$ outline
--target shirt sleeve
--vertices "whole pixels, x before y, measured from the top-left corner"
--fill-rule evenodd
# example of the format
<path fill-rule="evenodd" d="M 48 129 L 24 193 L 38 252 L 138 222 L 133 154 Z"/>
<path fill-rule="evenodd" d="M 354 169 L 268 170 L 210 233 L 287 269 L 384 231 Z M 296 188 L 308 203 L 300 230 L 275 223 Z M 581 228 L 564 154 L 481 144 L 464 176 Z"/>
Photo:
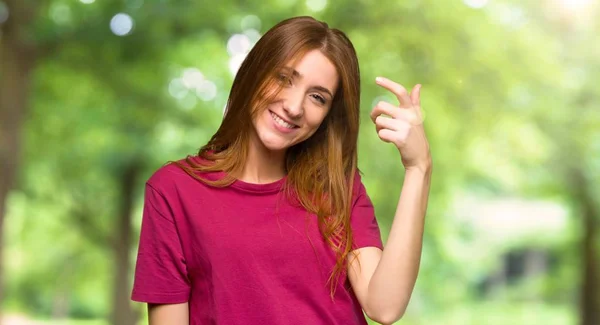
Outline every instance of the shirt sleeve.
<path fill-rule="evenodd" d="M 357 249 L 365 247 L 375 247 L 383 249 L 383 245 L 381 237 L 380 230 L 375 214 L 374 208 L 370 198 L 368 195 L 359 175 L 357 175 L 354 180 L 354 188 L 355 198 L 351 213 L 351 224 L 353 235 L 353 249 Z"/>
<path fill-rule="evenodd" d="M 145 189 L 142 221 L 138 252 L 136 263 L 133 288 L 131 297 L 133 301 L 162 304 L 183 303 L 188 301 L 190 293 L 190 283 L 187 273 L 186 263 L 182 249 L 181 240 L 175 225 L 173 216 L 164 196 L 147 183 Z"/>

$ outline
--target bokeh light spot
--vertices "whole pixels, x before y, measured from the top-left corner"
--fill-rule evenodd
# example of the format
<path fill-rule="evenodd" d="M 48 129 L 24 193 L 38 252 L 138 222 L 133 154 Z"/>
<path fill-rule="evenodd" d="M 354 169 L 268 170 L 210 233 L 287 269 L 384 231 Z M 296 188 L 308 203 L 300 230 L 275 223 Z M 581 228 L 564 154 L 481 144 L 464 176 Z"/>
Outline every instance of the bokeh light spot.
<path fill-rule="evenodd" d="M 230 72 L 234 75 L 236 74 L 244 60 L 246 56 L 246 54 L 239 54 L 231 57 L 229 61 L 229 66 Z"/>
<path fill-rule="evenodd" d="M 254 29 L 246 29 L 248 30 L 244 30 L 243 34 L 247 36 L 250 41 L 252 45 L 252 46 L 260 39 L 261 35 L 258 30 Z"/>
<path fill-rule="evenodd" d="M 4 2 L 0 1 L 0 24 L 1 24 L 8 20 L 9 16 L 9 11 L 7 6 Z"/>
<path fill-rule="evenodd" d="M 71 12 L 70 8 L 66 5 L 61 3 L 55 3 L 50 7 L 49 12 L 51 19 L 56 23 L 60 25 L 68 24 L 71 20 Z"/>
<path fill-rule="evenodd" d="M 185 86 L 181 78 L 176 78 L 171 80 L 169 84 L 168 90 L 170 95 L 177 99 L 182 99 L 187 95 L 188 91 L 188 90 Z"/>
<path fill-rule="evenodd" d="M 589 6 L 592 2 L 592 0 L 559 0 L 561 6 L 569 10 L 581 10 Z"/>
<path fill-rule="evenodd" d="M 318 12 L 323 10 L 327 5 L 327 0 L 306 0 L 306 6 L 311 10 L 315 12 Z"/>
<path fill-rule="evenodd" d="M 210 101 L 216 98 L 218 89 L 215 83 L 205 78 L 204 74 L 198 69 L 194 67 L 190 67 L 183 70 L 181 77 L 172 79 L 169 85 L 168 90 L 171 96 L 179 100 L 188 103 L 193 102 L 193 107 L 197 101 L 193 101 L 187 97 L 193 96 L 202 100 L 203 101 Z M 186 104 L 181 104 L 187 107 Z"/>
<path fill-rule="evenodd" d="M 488 4 L 488 0 L 463 0 L 464 4 L 472 8 L 479 9 L 484 7 Z"/>
<path fill-rule="evenodd" d="M 242 30 L 246 30 L 251 29 L 260 30 L 262 22 L 261 22 L 260 18 L 254 15 L 248 15 L 241 19 L 241 28 Z"/>
<path fill-rule="evenodd" d="M 210 101 L 212 100 L 216 97 L 217 93 L 217 88 L 216 86 L 212 81 L 208 80 L 203 80 L 197 88 L 196 86 L 196 94 L 201 100 L 206 101 Z"/>
<path fill-rule="evenodd" d="M 184 70 L 182 78 L 182 82 L 185 87 L 189 89 L 195 88 L 199 87 L 204 80 L 204 75 L 196 68 L 188 68 Z"/>
<path fill-rule="evenodd" d="M 227 43 L 227 50 L 230 55 L 233 56 L 241 54 L 247 54 L 251 47 L 251 42 L 248 36 L 241 34 L 233 34 L 229 39 Z"/>
<path fill-rule="evenodd" d="M 111 19 L 110 24 L 110 28 L 113 33 L 118 36 L 126 36 L 132 32 L 134 26 L 134 22 L 132 17 L 124 13 L 118 13 Z"/>

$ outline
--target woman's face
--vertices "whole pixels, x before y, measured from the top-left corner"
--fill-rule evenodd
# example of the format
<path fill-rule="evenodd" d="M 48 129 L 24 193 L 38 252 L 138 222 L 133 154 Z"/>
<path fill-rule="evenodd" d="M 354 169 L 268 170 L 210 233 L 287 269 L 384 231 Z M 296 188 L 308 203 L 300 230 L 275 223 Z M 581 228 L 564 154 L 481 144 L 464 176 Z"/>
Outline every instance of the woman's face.
<path fill-rule="evenodd" d="M 318 50 L 312 50 L 300 59 L 295 66 L 287 65 L 282 71 L 277 71 L 276 75 L 283 88 L 271 102 L 257 114 L 253 121 L 253 125 L 258 139 L 266 149 L 273 151 L 282 151 L 307 139 L 315 133 L 331 108 L 331 104 L 338 85 L 338 74 L 333 63 Z"/>

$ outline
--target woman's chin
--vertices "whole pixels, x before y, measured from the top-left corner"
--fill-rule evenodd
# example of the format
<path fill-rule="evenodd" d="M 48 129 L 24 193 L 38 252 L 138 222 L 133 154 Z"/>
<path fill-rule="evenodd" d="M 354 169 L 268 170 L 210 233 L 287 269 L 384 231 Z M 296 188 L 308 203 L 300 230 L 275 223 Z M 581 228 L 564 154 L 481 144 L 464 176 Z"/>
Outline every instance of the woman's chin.
<path fill-rule="evenodd" d="M 261 140 L 262 143 L 264 147 L 270 151 L 284 151 L 288 149 L 291 145 L 289 142 L 282 139 L 279 137 L 275 136 L 273 137 L 266 137 L 262 139 Z"/>
<path fill-rule="evenodd" d="M 274 152 L 284 151 L 288 149 L 290 147 L 287 144 L 279 142 L 274 143 L 270 142 L 263 142 L 264 147 L 270 151 L 276 151 Z"/>

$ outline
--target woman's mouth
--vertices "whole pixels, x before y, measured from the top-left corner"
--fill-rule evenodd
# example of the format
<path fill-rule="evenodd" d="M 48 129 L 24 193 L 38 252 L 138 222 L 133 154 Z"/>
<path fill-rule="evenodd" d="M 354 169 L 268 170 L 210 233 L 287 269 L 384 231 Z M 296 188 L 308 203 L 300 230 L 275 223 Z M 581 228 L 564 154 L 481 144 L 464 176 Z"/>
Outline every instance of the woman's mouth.
<path fill-rule="evenodd" d="M 286 121 L 276 114 L 271 111 L 269 111 L 274 121 L 278 126 L 289 129 L 294 129 L 299 127 Z"/>

